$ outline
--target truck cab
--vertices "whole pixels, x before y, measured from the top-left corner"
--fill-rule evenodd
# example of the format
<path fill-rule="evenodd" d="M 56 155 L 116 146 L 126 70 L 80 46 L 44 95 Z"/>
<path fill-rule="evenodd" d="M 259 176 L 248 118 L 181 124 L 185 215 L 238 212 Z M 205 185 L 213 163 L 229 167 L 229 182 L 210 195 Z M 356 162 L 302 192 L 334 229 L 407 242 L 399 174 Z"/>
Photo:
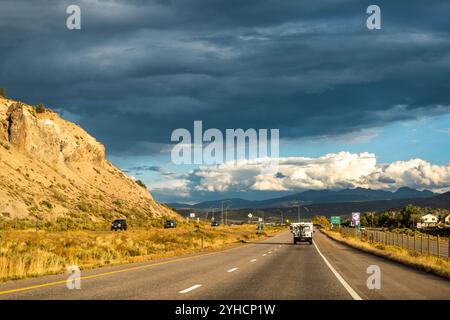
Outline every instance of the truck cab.
<path fill-rule="evenodd" d="M 300 222 L 298 223 L 292 223 L 290 227 L 293 235 L 293 243 L 297 245 L 297 242 L 309 242 L 309 244 L 312 244 L 313 236 L 313 223 L 311 222 Z"/>

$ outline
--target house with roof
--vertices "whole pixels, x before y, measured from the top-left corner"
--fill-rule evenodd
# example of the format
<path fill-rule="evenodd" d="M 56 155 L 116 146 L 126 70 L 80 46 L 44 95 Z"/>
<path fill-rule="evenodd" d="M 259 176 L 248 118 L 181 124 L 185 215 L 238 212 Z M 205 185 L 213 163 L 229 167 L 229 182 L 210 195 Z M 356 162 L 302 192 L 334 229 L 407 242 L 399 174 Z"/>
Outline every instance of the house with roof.
<path fill-rule="evenodd" d="M 417 228 L 421 228 L 436 227 L 438 223 L 438 217 L 432 214 L 427 214 L 423 216 L 420 219 L 421 222 L 417 224 Z"/>
<path fill-rule="evenodd" d="M 450 226 L 450 214 L 448 214 L 444 219 L 444 225 L 446 226 Z"/>

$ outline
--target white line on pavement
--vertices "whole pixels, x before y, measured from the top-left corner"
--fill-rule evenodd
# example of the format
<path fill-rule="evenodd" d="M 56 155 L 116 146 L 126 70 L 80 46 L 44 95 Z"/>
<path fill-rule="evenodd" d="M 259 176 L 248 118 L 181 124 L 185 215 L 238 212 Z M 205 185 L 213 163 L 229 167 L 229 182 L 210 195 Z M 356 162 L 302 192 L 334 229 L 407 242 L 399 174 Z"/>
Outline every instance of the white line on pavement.
<path fill-rule="evenodd" d="M 261 255 L 264 256 L 266 256 L 266 254 Z"/>
<path fill-rule="evenodd" d="M 258 259 L 253 259 L 249 262 L 254 262 Z"/>
<path fill-rule="evenodd" d="M 352 297 L 355 300 L 363 300 L 356 292 L 345 280 L 334 268 L 326 258 L 321 252 L 315 242 L 314 240 L 313 243 L 316 249 L 319 254 L 323 259 L 332 272 L 344 287 Z"/>
<path fill-rule="evenodd" d="M 230 273 L 235 271 L 239 268 L 233 268 L 229 270 L 226 272 Z"/>
<path fill-rule="evenodd" d="M 198 288 L 202 286 L 203 285 L 197 284 L 193 286 L 179 292 L 181 294 L 187 293 Z"/>

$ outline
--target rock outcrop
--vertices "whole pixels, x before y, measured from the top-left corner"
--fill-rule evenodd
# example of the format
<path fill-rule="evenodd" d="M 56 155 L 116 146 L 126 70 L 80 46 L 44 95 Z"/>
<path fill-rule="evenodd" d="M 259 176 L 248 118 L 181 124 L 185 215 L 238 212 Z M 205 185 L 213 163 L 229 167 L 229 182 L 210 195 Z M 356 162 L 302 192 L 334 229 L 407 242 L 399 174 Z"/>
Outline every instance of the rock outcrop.
<path fill-rule="evenodd" d="M 169 216 L 176 217 L 174 212 L 153 200 L 149 192 L 105 159 L 105 147 L 82 129 L 76 125 L 61 118 L 51 110 L 37 110 L 33 107 L 16 101 L 0 98 L 0 218 L 4 219 L 34 217 L 50 220 L 60 217 L 95 220 L 110 219 L 117 217 L 137 218 L 141 220 Z"/>

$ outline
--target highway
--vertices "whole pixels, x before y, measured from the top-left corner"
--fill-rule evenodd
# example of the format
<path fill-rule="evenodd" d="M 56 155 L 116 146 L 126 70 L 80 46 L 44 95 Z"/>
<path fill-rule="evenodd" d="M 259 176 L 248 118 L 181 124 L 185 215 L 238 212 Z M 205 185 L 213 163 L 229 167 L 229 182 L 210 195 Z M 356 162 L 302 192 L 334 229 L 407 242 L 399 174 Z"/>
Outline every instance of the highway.
<path fill-rule="evenodd" d="M 317 230 L 314 234 L 314 244 L 292 244 L 292 235 L 287 231 L 266 240 L 216 252 L 199 254 L 141 263 L 95 269 L 82 272 L 81 289 L 68 290 L 65 281 L 68 275 L 56 275 L 17 281 L 10 281 L 0 285 L 0 299 L 159 299 L 182 300 L 209 299 L 217 300 L 228 299 L 340 299 L 450 299 L 450 281 L 357 250 L 331 240 Z M 369 265 L 378 265 L 381 271 L 381 289 L 367 289 L 366 281 L 369 276 L 366 272 Z"/>

